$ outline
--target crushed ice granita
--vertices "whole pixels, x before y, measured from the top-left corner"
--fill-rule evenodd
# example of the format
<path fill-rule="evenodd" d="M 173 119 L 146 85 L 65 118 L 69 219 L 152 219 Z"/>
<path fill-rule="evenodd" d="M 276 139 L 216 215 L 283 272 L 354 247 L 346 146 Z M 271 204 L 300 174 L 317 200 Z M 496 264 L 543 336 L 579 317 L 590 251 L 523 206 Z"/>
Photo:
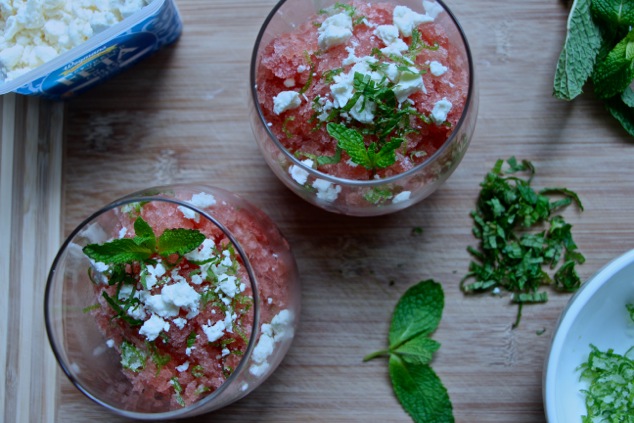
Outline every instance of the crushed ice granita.
<path fill-rule="evenodd" d="M 166 201 L 152 201 L 127 204 L 120 209 L 118 222 L 109 241 L 87 245 L 82 249 L 92 262 L 89 272 L 96 292 L 95 303 L 87 309 L 96 320 L 108 347 L 115 349 L 120 356 L 121 369 L 132 385 L 130 401 L 145 402 L 145 408 L 172 409 L 188 406 L 219 388 L 238 366 L 247 350 L 254 324 L 254 291 L 246 265 L 228 236 L 211 221 L 193 209 Z M 213 210 L 213 215 L 230 226 L 234 236 L 239 239 L 257 280 L 260 314 L 261 332 L 250 358 L 249 373 L 254 377 L 265 375 L 269 370 L 268 358 L 280 342 L 293 336 L 294 315 L 285 302 L 288 297 L 286 278 L 295 273 L 274 252 L 288 247 L 277 230 L 253 221 L 253 216 L 223 201 L 216 201 L 213 195 L 201 192 L 185 200 L 202 210 Z"/>
<path fill-rule="evenodd" d="M 465 107 L 469 85 L 469 60 L 459 47 L 452 44 L 440 17 L 447 12 L 436 2 L 423 1 L 424 13 L 418 13 L 405 6 L 383 3 L 354 2 L 338 3 L 320 12 L 291 32 L 274 38 L 265 48 L 257 66 L 256 77 L 258 100 L 265 120 L 273 133 L 285 147 L 307 166 L 337 177 L 354 180 L 373 180 L 400 174 L 422 163 L 443 145 L 457 124 Z M 295 166 L 289 166 L 290 176 L 301 185 L 306 184 L 306 171 Z M 316 190 L 323 195 L 327 195 L 317 185 Z"/>

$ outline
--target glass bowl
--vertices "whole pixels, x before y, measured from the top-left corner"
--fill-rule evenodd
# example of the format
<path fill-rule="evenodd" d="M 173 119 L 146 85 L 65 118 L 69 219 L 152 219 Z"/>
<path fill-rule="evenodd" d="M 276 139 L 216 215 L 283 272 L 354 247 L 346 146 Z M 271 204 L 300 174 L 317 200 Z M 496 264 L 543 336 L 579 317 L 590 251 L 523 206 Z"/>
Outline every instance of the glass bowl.
<path fill-rule="evenodd" d="M 282 0 L 271 11 L 259 32 L 252 55 L 250 73 L 250 120 L 254 135 L 265 160 L 276 176 L 294 192 L 309 202 L 328 211 L 354 216 L 372 216 L 396 212 L 419 202 L 435 191 L 455 170 L 467 150 L 476 122 L 478 99 L 472 58 L 466 37 L 453 14 L 442 2 L 401 0 L 355 1 L 351 2 Z"/>
<path fill-rule="evenodd" d="M 45 322 L 50 343 L 61 368 L 73 384 L 89 398 L 119 415 L 143 420 L 159 420 L 194 416 L 221 408 L 243 397 L 260 385 L 280 363 L 290 346 L 297 325 L 300 309 L 300 290 L 296 264 L 288 244 L 272 221 L 262 212 L 243 199 L 225 190 L 207 186 L 173 185 L 153 188 L 126 196 L 97 211 L 74 230 L 62 246 L 52 265 L 45 292 Z"/>

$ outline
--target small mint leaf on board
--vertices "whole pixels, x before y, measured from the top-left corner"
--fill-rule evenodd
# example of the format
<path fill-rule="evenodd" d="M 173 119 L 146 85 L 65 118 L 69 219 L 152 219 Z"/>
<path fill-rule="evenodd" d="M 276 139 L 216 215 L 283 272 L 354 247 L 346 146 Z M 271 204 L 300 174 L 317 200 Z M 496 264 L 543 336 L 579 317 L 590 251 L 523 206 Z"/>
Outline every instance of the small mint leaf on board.
<path fill-rule="evenodd" d="M 452 405 L 447 391 L 440 379 L 430 366 L 426 365 L 408 363 L 397 355 L 391 355 L 389 361 L 389 372 L 394 391 L 402 406 L 416 423 L 453 423 L 454 421 Z"/>
<path fill-rule="evenodd" d="M 139 245 L 131 238 L 118 239 L 102 244 L 88 244 L 83 248 L 83 252 L 92 259 L 97 262 L 102 262 L 108 264 L 122 264 L 137 261 L 143 261 L 149 259 L 154 251 L 144 246 Z"/>
<path fill-rule="evenodd" d="M 149 249 L 154 250 L 156 246 L 156 238 L 154 233 L 152 229 L 148 223 L 139 216 L 134 223 L 135 236 L 134 240 L 137 245 L 143 246 Z"/>
<path fill-rule="evenodd" d="M 566 100 L 571 100 L 583 92 L 583 87 L 593 71 L 596 58 L 602 46 L 602 32 L 594 20 L 590 11 L 590 0 L 575 0 L 568 17 L 566 39 L 557 64 L 554 81 L 553 95 L 558 98 Z"/>
<path fill-rule="evenodd" d="M 413 286 L 406 291 L 397 304 L 394 311 L 388 338 L 390 349 L 395 349 L 406 342 L 417 336 L 427 336 L 435 331 L 441 319 L 442 313 L 444 306 L 444 295 L 440 284 L 432 280 L 425 280 Z"/>
<path fill-rule="evenodd" d="M 159 236 L 157 245 L 158 247 L 158 253 L 163 256 L 168 256 L 172 254 L 184 255 L 196 249 L 205 239 L 205 235 L 196 230 L 181 228 L 177 228 L 175 229 L 167 229 Z"/>
<path fill-rule="evenodd" d="M 591 9 L 593 16 L 607 24 L 620 27 L 634 25 L 634 3 L 630 0 L 591 0 Z"/>
<path fill-rule="evenodd" d="M 595 94 L 598 98 L 605 99 L 622 94 L 631 83 L 634 78 L 634 31 L 631 31 L 611 50 L 605 58 L 597 63 L 592 76 Z"/>

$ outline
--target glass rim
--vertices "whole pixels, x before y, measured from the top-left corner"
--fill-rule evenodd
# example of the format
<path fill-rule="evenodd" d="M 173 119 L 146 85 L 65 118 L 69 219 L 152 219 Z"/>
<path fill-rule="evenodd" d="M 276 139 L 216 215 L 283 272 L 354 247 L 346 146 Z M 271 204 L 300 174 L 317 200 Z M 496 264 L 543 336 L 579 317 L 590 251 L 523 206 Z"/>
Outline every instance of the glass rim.
<path fill-rule="evenodd" d="M 449 16 L 459 34 L 465 49 L 469 69 L 468 88 L 464 108 L 458 121 L 449 137 L 436 151 L 422 162 L 408 170 L 385 178 L 370 180 L 363 180 L 342 178 L 328 174 L 307 166 L 293 155 L 279 140 L 271 130 L 266 121 L 258 100 L 256 76 L 256 69 L 258 65 L 258 52 L 268 27 L 281 7 L 286 3 L 294 0 L 279 0 L 266 17 L 257 35 L 252 53 L 250 67 L 250 99 L 253 103 L 258 115 L 258 120 L 265 130 L 268 136 L 280 151 L 297 166 L 314 176 L 343 186 L 368 187 L 374 187 L 395 182 L 415 174 L 421 170 L 430 166 L 452 145 L 456 142 L 457 136 L 465 122 L 469 113 L 475 92 L 475 79 L 473 58 L 467 37 L 459 21 L 443 0 L 435 0 Z M 371 0 L 376 3 L 380 1 L 393 3 L 393 0 Z"/>
<path fill-rule="evenodd" d="M 89 399 L 120 416 L 142 420 L 151 420 L 183 417 L 205 406 L 225 391 L 238 374 L 242 373 L 255 347 L 256 337 L 259 333 L 260 313 L 260 301 L 257 278 L 249 259 L 241 244 L 227 228 L 214 217 L 198 207 L 183 200 L 166 197 L 154 197 L 147 195 L 137 195 L 148 190 L 144 190 L 121 198 L 110 203 L 93 213 L 79 224 L 70 234 L 61 245 L 53 261 L 47 278 L 44 296 L 44 317 L 47 336 L 52 351 L 59 366 L 74 386 Z M 253 318 L 251 335 L 244 354 L 239 363 L 229 377 L 215 390 L 208 395 L 188 406 L 178 409 L 154 413 L 132 411 L 114 406 L 91 393 L 73 374 L 70 369 L 70 365 L 63 360 L 60 351 L 64 350 L 58 343 L 51 321 L 50 302 L 54 276 L 59 265 L 73 239 L 90 223 L 100 216 L 110 211 L 127 204 L 155 201 L 164 202 L 186 207 L 206 218 L 219 228 L 235 247 L 248 273 L 253 294 Z"/>

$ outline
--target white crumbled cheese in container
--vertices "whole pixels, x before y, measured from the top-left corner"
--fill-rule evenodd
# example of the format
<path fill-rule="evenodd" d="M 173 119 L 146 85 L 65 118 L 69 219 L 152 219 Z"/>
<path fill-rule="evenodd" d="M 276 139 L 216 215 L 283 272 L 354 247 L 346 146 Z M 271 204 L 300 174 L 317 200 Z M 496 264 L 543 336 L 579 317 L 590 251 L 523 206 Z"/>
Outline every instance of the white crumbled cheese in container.
<path fill-rule="evenodd" d="M 338 195 L 341 191 L 341 186 L 333 184 L 330 182 L 323 179 L 316 178 L 312 185 L 317 191 L 317 198 L 323 200 L 327 202 L 332 202 L 337 199 Z"/>
<path fill-rule="evenodd" d="M 424 0 L 423 1 L 422 3 L 425 10 L 426 15 L 430 17 L 431 19 L 435 19 L 438 15 L 444 11 L 444 8 L 438 3 L 434 1 Z"/>
<path fill-rule="evenodd" d="M 59 55 L 78 46 L 90 38 L 119 22 L 149 4 L 153 0 L 120 0 L 116 1 L 96 0 L 0 0 L 0 68 L 0 81 L 9 81 L 53 59 Z"/>
<path fill-rule="evenodd" d="M 273 98 L 274 104 L 274 113 L 278 115 L 288 110 L 295 109 L 301 105 L 301 98 L 298 92 L 294 91 L 283 91 Z"/>

